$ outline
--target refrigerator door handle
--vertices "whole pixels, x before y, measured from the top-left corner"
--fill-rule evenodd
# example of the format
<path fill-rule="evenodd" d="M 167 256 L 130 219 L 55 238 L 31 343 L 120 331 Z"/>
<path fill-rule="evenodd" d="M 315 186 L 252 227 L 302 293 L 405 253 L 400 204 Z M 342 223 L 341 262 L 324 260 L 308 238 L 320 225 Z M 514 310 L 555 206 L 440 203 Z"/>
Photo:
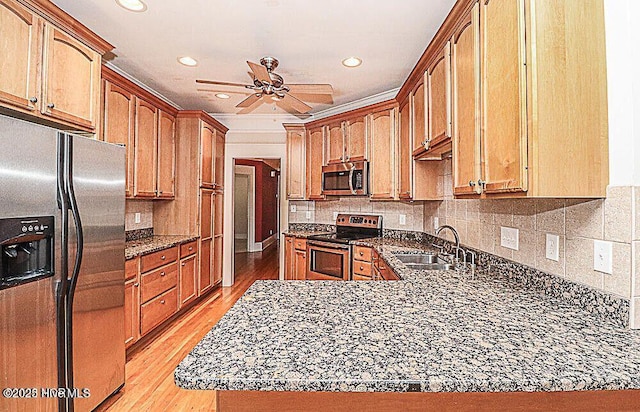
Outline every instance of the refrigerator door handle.
<path fill-rule="evenodd" d="M 82 223 L 75 194 L 73 182 L 73 137 L 69 135 L 65 135 L 66 147 L 66 156 L 65 185 L 68 196 L 71 214 L 73 218 L 76 234 L 76 254 L 74 264 L 71 275 L 69 279 L 66 304 L 66 330 L 67 340 L 66 344 L 67 368 L 67 384 L 70 389 L 74 386 L 73 369 L 73 334 L 72 321 L 74 297 L 83 256 L 84 240 Z M 74 411 L 74 405 L 73 398 L 68 398 L 67 410 L 70 412 Z"/>

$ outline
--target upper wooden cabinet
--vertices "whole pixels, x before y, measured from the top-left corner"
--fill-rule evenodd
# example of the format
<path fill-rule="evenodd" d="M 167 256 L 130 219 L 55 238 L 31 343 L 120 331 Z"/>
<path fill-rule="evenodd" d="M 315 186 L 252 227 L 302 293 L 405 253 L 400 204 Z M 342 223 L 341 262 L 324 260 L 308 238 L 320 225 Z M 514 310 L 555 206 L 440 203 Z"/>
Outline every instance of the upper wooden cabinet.
<path fill-rule="evenodd" d="M 365 115 L 360 115 L 345 121 L 345 145 L 344 149 L 345 155 L 344 161 L 359 161 L 367 159 L 367 131 L 365 119 Z"/>
<path fill-rule="evenodd" d="M 368 115 L 368 123 L 371 149 L 370 158 L 370 195 L 372 199 L 391 200 L 395 198 L 396 194 L 396 181 L 395 177 L 396 173 L 396 150 L 395 152 L 397 127 L 396 128 L 397 108 L 395 104 L 392 107 L 380 110 Z"/>
<path fill-rule="evenodd" d="M 214 188 L 214 164 L 215 156 L 214 152 L 215 148 L 215 128 L 203 123 L 201 131 L 201 139 L 200 176 L 200 187 L 207 188 Z"/>
<path fill-rule="evenodd" d="M 306 190 L 305 185 L 306 158 L 305 153 L 305 130 L 304 125 L 296 124 L 284 124 L 287 134 L 286 140 L 287 156 L 287 199 L 296 200 L 305 199 Z"/>
<path fill-rule="evenodd" d="M 175 109 L 155 97 L 107 67 L 103 67 L 103 121 L 101 129 L 101 138 L 105 141 L 126 146 L 127 166 L 126 197 L 157 199 L 172 199 L 175 195 L 176 151 Z"/>
<path fill-rule="evenodd" d="M 104 88 L 103 92 L 104 98 L 103 109 L 104 107 L 103 122 L 101 130 L 103 140 L 107 142 L 120 145 L 126 147 L 126 186 L 126 196 L 130 198 L 133 194 L 134 146 L 134 129 L 135 107 L 135 97 L 133 93 L 108 81 L 104 81 Z"/>
<path fill-rule="evenodd" d="M 322 126 L 311 128 L 307 131 L 306 150 L 306 197 L 310 200 L 322 200 L 326 197 L 322 193 L 322 167 L 324 163 L 324 132 L 325 128 Z"/>
<path fill-rule="evenodd" d="M 326 156 L 327 164 L 343 163 L 345 160 L 345 125 L 343 121 L 338 121 L 329 124 L 326 126 L 325 143 Z"/>
<path fill-rule="evenodd" d="M 428 121 L 427 118 L 426 103 L 425 83 L 421 81 L 410 94 L 410 105 L 411 109 L 410 113 L 411 117 L 411 138 L 414 156 L 421 154 L 426 150 L 427 138 L 426 134 Z"/>
<path fill-rule="evenodd" d="M 453 190 L 456 195 L 475 193 L 479 187 L 476 182 L 480 177 L 481 160 L 480 151 L 480 40 L 479 17 L 479 6 L 477 2 L 473 7 L 464 17 L 454 33 L 452 41 L 453 119 L 453 168 L 456 172 L 453 176 Z"/>
<path fill-rule="evenodd" d="M 157 198 L 173 198 L 175 195 L 175 176 L 176 158 L 175 154 L 176 150 L 175 143 L 175 117 L 161 110 L 160 109 L 158 117 L 157 148 Z"/>
<path fill-rule="evenodd" d="M 0 53 L 3 57 L 0 67 L 0 105 L 32 116 L 37 120 L 56 123 L 70 129 L 91 132 L 96 131 L 99 118 L 101 54 L 112 49 L 111 45 L 98 37 L 50 2 L 29 2 L 29 7 L 12 0 L 1 0 L 0 5 Z M 86 44 L 77 38 L 87 39 Z"/>
<path fill-rule="evenodd" d="M 0 61 L 0 103 L 4 106 L 34 112 L 40 107 L 39 101 L 40 95 L 40 75 L 39 71 L 42 49 L 42 21 L 37 15 L 13 0 L 1 0 L 0 5 L 0 53 L 3 57 Z"/>
<path fill-rule="evenodd" d="M 399 108 L 399 123 L 398 146 L 398 157 L 397 159 L 399 172 L 398 195 L 400 199 L 411 199 L 412 195 L 411 191 L 412 183 L 412 154 L 411 150 L 412 146 L 411 137 L 411 105 L 409 99 L 404 102 L 401 102 Z"/>
<path fill-rule="evenodd" d="M 427 158 L 441 158 L 442 154 L 451 150 L 451 79 L 450 56 L 450 42 L 447 42 L 441 52 L 427 70 L 425 74 L 425 82 L 427 85 L 427 111 L 428 125 L 427 136 L 425 144 L 426 154 Z"/>
<path fill-rule="evenodd" d="M 225 166 L 225 134 L 216 131 L 215 147 L 214 166 L 214 187 L 218 193 L 223 192 L 224 188 Z"/>

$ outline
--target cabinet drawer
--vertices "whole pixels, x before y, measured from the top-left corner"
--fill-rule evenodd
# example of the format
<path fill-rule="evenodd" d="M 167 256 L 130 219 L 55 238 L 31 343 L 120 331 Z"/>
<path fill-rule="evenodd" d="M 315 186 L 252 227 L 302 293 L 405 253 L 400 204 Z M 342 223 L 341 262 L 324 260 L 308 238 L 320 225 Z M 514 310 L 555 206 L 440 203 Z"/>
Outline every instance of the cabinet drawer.
<path fill-rule="evenodd" d="M 354 276 L 357 275 L 371 277 L 372 275 L 372 267 L 371 263 L 362 261 L 354 261 L 353 264 L 353 272 Z"/>
<path fill-rule="evenodd" d="M 353 280 L 356 281 L 371 281 L 372 279 L 371 277 L 363 276 L 355 274 L 353 276 Z"/>
<path fill-rule="evenodd" d="M 173 315 L 177 311 L 178 303 L 178 295 L 177 288 L 173 288 L 159 296 L 146 303 L 141 306 L 141 332 L 143 336 L 155 327 Z"/>
<path fill-rule="evenodd" d="M 143 274 L 141 278 L 141 301 L 145 302 L 166 291 L 176 286 L 177 284 L 177 280 L 178 266 L 176 262 L 172 264 L 161 268 L 146 274 Z"/>
<path fill-rule="evenodd" d="M 355 246 L 354 251 L 354 259 L 360 261 L 371 262 L 372 256 L 372 249 L 368 247 L 360 246 Z"/>
<path fill-rule="evenodd" d="M 126 260 L 125 263 L 125 281 L 127 281 L 136 278 L 138 273 L 138 268 L 139 258 L 132 258 L 134 259 Z"/>
<path fill-rule="evenodd" d="M 180 258 L 184 258 L 185 257 L 196 253 L 197 251 L 197 240 L 190 242 L 180 245 Z"/>
<path fill-rule="evenodd" d="M 141 266 L 140 271 L 143 273 L 149 271 L 177 260 L 178 256 L 178 246 L 173 247 L 156 252 L 152 253 L 141 258 Z"/>
<path fill-rule="evenodd" d="M 295 238 L 294 241 L 294 248 L 297 250 L 306 250 L 306 246 L 307 242 L 306 239 L 300 238 Z"/>

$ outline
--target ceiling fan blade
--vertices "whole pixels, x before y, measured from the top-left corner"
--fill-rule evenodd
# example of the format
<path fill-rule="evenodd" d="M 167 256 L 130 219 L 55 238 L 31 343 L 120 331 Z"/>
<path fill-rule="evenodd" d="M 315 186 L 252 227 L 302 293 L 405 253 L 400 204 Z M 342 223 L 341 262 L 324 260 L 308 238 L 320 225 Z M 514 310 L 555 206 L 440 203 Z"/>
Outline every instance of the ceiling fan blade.
<path fill-rule="evenodd" d="M 280 101 L 285 105 L 290 107 L 296 111 L 300 113 L 307 113 L 313 108 L 297 98 L 287 93 L 285 93 L 284 97 Z"/>
<path fill-rule="evenodd" d="M 207 80 L 198 79 L 197 78 L 196 83 L 203 84 L 220 85 L 229 86 L 246 87 L 246 85 L 244 84 L 228 82 L 224 82 Z"/>
<path fill-rule="evenodd" d="M 247 63 L 251 69 L 255 77 L 256 78 L 262 82 L 271 84 L 273 82 L 272 81 L 267 70 L 264 66 L 248 61 L 247 62 Z"/>
<path fill-rule="evenodd" d="M 245 108 L 250 106 L 255 103 L 262 98 L 257 96 L 259 95 L 253 94 L 248 97 L 240 102 L 240 103 L 236 105 L 236 107 L 241 108 Z"/>
<path fill-rule="evenodd" d="M 333 87 L 329 84 L 286 84 L 290 92 L 294 94 L 333 94 Z"/>

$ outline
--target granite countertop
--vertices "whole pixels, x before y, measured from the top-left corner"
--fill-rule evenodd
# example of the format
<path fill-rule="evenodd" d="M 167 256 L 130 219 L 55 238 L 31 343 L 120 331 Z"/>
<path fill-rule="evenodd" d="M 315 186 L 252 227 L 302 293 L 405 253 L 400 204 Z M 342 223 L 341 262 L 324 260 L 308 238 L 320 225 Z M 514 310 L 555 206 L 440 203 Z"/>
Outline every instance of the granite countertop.
<path fill-rule="evenodd" d="M 604 320 L 574 304 L 507 282 L 490 272 L 478 272 L 474 278 L 462 271 L 411 271 L 394 256 L 400 251 L 421 253 L 428 249 L 422 244 L 390 239 L 368 239 L 356 243 L 375 247 L 402 280 L 393 282 L 257 281 L 180 364 L 174 373 L 177 386 L 189 389 L 305 391 L 419 391 L 440 392 L 561 391 L 606 389 L 640 389 L 640 333 Z"/>
<path fill-rule="evenodd" d="M 189 242 L 198 239 L 198 236 L 180 235 L 156 235 L 136 240 L 127 241 L 125 245 L 125 259 L 130 259 L 157 251 L 172 247 L 179 244 Z"/>
<path fill-rule="evenodd" d="M 332 233 L 328 231 L 308 230 L 290 230 L 282 233 L 284 234 L 282 235 L 288 236 L 292 236 L 298 238 L 305 238 L 305 239 L 311 236 Z"/>

